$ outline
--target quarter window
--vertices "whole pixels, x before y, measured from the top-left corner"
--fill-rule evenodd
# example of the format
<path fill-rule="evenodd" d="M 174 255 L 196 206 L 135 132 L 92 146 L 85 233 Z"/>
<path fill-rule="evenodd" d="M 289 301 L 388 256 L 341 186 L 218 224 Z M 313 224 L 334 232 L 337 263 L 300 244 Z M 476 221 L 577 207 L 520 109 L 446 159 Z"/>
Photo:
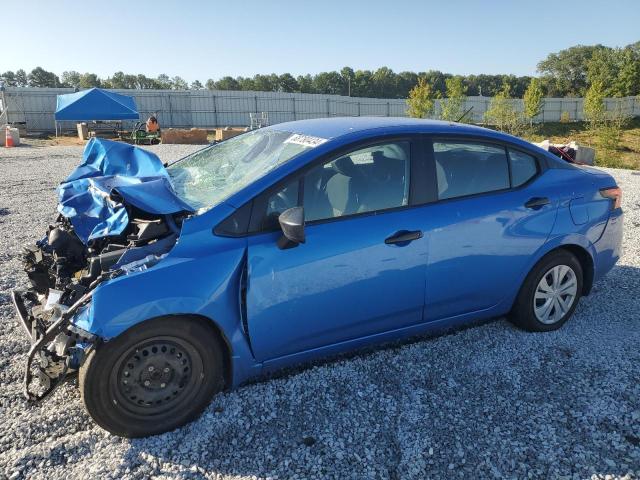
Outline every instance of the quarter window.
<path fill-rule="evenodd" d="M 532 156 L 516 150 L 509 149 L 509 157 L 511 164 L 512 187 L 517 187 L 524 184 L 537 174 L 537 164 L 536 159 Z"/>
<path fill-rule="evenodd" d="M 311 221 L 382 210 L 408 205 L 409 183 L 410 143 L 406 141 L 381 144 L 353 151 L 330 162 L 316 167 L 306 174 L 304 180 L 303 204 L 305 211 L 305 220 Z"/>
<path fill-rule="evenodd" d="M 504 148 L 496 146 L 469 142 L 433 142 L 438 188 L 438 199 L 447 199 L 506 189 L 510 187 L 508 159 Z"/>

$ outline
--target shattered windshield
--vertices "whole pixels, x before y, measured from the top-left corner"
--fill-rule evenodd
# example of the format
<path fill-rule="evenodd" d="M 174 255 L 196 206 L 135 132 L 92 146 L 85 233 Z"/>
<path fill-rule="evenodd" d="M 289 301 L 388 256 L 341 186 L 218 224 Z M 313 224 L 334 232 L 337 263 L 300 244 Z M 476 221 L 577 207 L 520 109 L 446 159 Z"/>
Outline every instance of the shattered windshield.
<path fill-rule="evenodd" d="M 285 131 L 269 129 L 259 129 L 237 136 L 199 151 L 173 164 L 167 168 L 176 192 L 179 196 L 196 209 L 209 208 L 219 203 L 287 161 L 323 142 L 324 139 L 304 136 Z"/>

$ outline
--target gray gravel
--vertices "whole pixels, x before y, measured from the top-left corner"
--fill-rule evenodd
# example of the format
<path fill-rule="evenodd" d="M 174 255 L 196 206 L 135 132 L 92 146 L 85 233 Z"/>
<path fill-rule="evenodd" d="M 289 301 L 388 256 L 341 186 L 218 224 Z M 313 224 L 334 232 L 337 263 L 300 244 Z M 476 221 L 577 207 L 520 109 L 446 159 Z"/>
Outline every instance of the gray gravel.
<path fill-rule="evenodd" d="M 84 410 L 76 387 L 65 385 L 41 406 L 27 406 L 21 395 L 21 377 L 27 346 L 10 304 L 9 289 L 26 284 L 17 255 L 22 245 L 38 237 L 55 213 L 54 188 L 80 160 L 81 147 L 23 147 L 0 151 L 0 317 L 0 478 L 182 478 L 396 478 L 640 478 L 640 175 L 629 171 L 611 170 L 624 191 L 625 224 L 624 255 L 616 268 L 579 305 L 573 319 L 558 332 L 531 335 L 518 330 L 502 319 L 450 334 L 346 358 L 217 395 L 201 419 L 177 431 L 152 438 L 131 441 L 114 437 L 95 426 Z M 165 160 L 176 159 L 193 148 L 169 145 L 152 147 Z"/>

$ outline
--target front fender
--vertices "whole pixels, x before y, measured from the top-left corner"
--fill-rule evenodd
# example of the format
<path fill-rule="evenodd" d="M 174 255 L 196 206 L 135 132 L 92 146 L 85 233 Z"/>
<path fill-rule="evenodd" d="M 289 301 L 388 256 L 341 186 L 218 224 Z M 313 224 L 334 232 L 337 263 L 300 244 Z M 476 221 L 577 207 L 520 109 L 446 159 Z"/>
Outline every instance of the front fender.
<path fill-rule="evenodd" d="M 248 377 L 257 367 L 253 359 L 247 336 L 242 328 L 240 301 L 240 282 L 246 256 L 246 239 L 216 237 L 209 231 L 207 236 L 198 235 L 181 237 L 177 246 L 160 262 L 146 270 L 117 277 L 98 286 L 94 291 L 89 314 L 77 319 L 76 326 L 107 341 L 116 337 L 135 325 L 157 317 L 181 315 L 196 315 L 212 321 L 226 340 L 231 351 L 234 385 Z"/>

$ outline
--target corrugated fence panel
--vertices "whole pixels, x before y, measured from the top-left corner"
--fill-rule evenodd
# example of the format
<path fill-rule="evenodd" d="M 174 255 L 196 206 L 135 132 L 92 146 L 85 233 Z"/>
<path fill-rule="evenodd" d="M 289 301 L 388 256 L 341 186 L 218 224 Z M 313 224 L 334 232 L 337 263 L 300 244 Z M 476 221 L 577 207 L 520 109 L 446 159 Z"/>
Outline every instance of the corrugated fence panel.
<path fill-rule="evenodd" d="M 367 102 L 360 102 L 360 115 L 365 116 L 389 116 L 389 110 L 387 104 L 373 101 Z"/>
<path fill-rule="evenodd" d="M 162 127 L 207 128 L 230 126 L 246 126 L 250 124 L 249 113 L 267 112 L 271 124 L 304 119 L 340 116 L 406 116 L 407 107 L 404 99 L 380 99 L 311 94 L 273 92 L 192 90 L 188 91 L 162 90 L 114 90 L 119 93 L 135 97 L 142 122 L 150 115 L 156 115 Z M 57 94 L 73 93 L 73 89 L 23 88 L 7 87 L 4 92 L 6 108 L 3 114 L 11 122 L 26 122 L 30 131 L 53 131 L 55 127 L 54 115 Z M 542 113 L 533 120 L 539 122 L 556 122 L 567 116 L 570 121 L 583 120 L 583 100 L 579 98 L 546 98 Z M 466 120 L 481 124 L 491 101 L 490 97 L 468 97 L 463 108 L 469 111 Z M 608 111 L 623 110 L 627 115 L 640 116 L 640 99 L 631 97 L 619 99 L 607 99 L 605 103 Z M 64 122 L 58 125 L 66 130 L 75 130 L 75 122 Z M 512 99 L 512 103 L 517 110 L 522 111 L 523 103 L 521 99 Z M 441 100 L 436 100 L 435 111 L 436 117 L 441 109 Z M 123 122 L 124 128 L 130 128 L 135 122 Z"/>
<path fill-rule="evenodd" d="M 190 96 L 191 104 L 191 110 L 193 126 L 196 127 L 207 127 L 211 125 L 215 125 L 217 122 L 217 107 L 215 101 L 215 96 L 211 95 L 206 95 L 195 92 Z"/>

